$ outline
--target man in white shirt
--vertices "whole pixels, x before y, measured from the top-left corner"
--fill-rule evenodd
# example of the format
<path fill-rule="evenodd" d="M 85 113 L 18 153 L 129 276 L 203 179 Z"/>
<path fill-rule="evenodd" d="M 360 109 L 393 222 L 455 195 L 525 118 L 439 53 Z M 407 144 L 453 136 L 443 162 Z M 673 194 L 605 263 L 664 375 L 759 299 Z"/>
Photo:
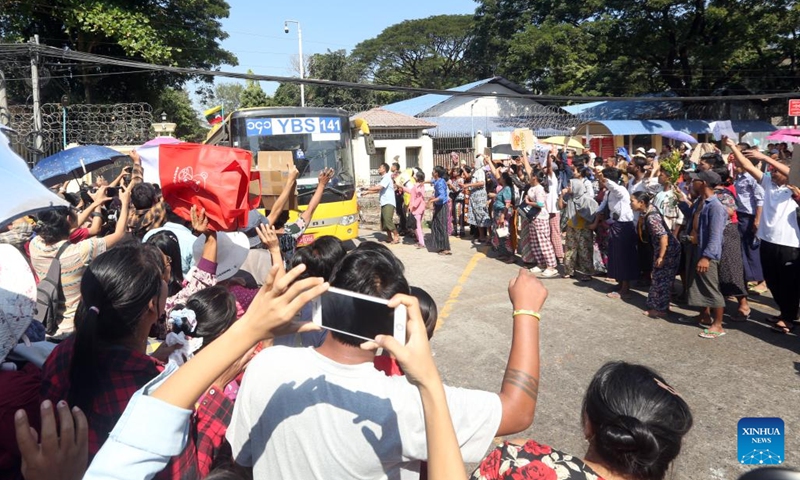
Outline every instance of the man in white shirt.
<path fill-rule="evenodd" d="M 748 150 L 743 155 L 733 139 L 726 139 L 725 143 L 732 151 L 738 165 L 760 183 L 764 191 L 761 221 L 757 233 L 758 237 L 761 241 L 760 251 L 763 274 L 767 285 L 780 309 L 780 315 L 773 329 L 780 333 L 789 334 L 794 327 L 793 322 L 798 319 L 800 303 L 800 227 L 797 215 L 798 204 L 795 198 L 800 198 L 800 190 L 788 183 L 790 169 L 787 161 L 776 160 L 755 150 Z M 762 172 L 750 159 L 762 160 L 769 166 L 769 172 Z"/>
<path fill-rule="evenodd" d="M 394 221 L 394 216 L 396 205 L 394 180 L 388 164 L 382 163 L 379 167 L 379 173 L 382 177 L 380 183 L 367 189 L 365 193 L 379 193 L 381 212 L 381 228 L 387 235 L 389 243 L 396 244 L 401 242 Z"/>
<path fill-rule="evenodd" d="M 393 312 L 385 307 L 329 293 L 322 297 L 322 324 L 332 328 L 322 346 L 316 349 L 267 348 L 256 356 L 248 366 L 227 434 L 237 464 L 253 467 L 254 477 L 259 479 L 290 478 L 294 480 L 317 479 L 418 479 L 419 462 L 428 459 L 421 401 L 417 389 L 402 376 L 388 377 L 374 368 L 374 352 L 358 348 L 363 341 L 342 332 L 369 338 L 392 330 Z M 477 462 L 484 456 L 494 437 L 516 433 L 529 427 L 532 422 L 538 388 L 538 321 L 523 312 L 540 310 L 545 300 L 525 299 L 525 305 L 515 305 L 514 332 L 509 360 L 500 393 L 445 387 L 455 430 L 465 462 Z M 364 244 L 341 260 L 330 280 L 332 286 L 384 298 L 410 291 L 401 264 L 388 250 Z"/>

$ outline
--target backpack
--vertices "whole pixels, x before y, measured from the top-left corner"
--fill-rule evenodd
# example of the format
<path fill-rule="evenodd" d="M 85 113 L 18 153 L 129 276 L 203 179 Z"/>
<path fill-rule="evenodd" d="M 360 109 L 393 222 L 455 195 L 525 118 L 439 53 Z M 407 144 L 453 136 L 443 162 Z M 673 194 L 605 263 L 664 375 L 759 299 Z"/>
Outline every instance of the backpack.
<path fill-rule="evenodd" d="M 45 328 L 46 335 L 53 335 L 57 332 L 59 324 L 62 322 L 65 309 L 65 299 L 61 283 L 61 270 L 60 257 L 66 249 L 71 244 L 68 239 L 62 245 L 53 259 L 45 277 L 41 279 L 37 287 L 37 298 L 36 311 L 34 318 L 40 322 Z"/>

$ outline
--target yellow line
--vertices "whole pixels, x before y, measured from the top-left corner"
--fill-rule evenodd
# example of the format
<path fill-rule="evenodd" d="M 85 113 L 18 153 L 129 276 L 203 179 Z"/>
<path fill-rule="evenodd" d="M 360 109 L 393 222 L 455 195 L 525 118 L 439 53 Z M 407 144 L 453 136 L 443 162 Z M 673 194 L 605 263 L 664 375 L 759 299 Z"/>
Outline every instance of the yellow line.
<path fill-rule="evenodd" d="M 483 253 L 475 253 L 463 271 L 456 284 L 452 290 L 446 302 L 438 316 L 437 324 L 435 330 L 438 330 L 444 324 L 444 320 L 449 316 L 464 286 L 473 270 L 474 270 L 481 259 L 487 256 Z"/>

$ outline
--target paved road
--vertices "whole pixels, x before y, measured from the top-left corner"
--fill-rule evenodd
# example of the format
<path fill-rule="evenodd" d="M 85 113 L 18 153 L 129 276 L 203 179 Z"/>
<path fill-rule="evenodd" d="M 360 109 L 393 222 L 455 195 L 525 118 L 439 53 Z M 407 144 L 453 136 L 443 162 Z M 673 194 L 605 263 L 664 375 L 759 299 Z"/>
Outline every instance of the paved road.
<path fill-rule="evenodd" d="M 747 469 L 737 463 L 736 424 L 741 417 L 782 417 L 786 424 L 786 465 L 800 468 L 800 337 L 772 334 L 763 318 L 776 312 L 771 305 L 754 302 L 752 319 L 746 323 L 726 322 L 727 336 L 714 340 L 700 339 L 698 328 L 671 320 L 652 320 L 640 314 L 647 294 L 634 296 L 630 304 L 606 298 L 603 293 L 610 285 L 598 279 L 584 285 L 568 279 L 545 279 L 550 294 L 543 312 L 541 332 L 541 385 L 535 421 L 532 428 L 514 437 L 532 438 L 578 456 L 584 455 L 587 445 L 582 434 L 580 413 L 583 394 L 593 374 L 607 361 L 622 360 L 644 364 L 656 369 L 682 394 L 692 408 L 695 422 L 670 478 L 693 480 L 734 479 Z M 440 324 L 433 340 L 434 354 L 446 384 L 495 391 L 499 389 L 511 340 L 511 309 L 506 290 L 508 281 L 519 269 L 488 258 L 466 240 L 453 241 L 453 256 L 443 257 L 402 244 L 390 247 L 406 266 L 409 282 L 430 291 L 440 309 Z M 383 239 L 382 235 L 363 230 L 362 239 Z"/>

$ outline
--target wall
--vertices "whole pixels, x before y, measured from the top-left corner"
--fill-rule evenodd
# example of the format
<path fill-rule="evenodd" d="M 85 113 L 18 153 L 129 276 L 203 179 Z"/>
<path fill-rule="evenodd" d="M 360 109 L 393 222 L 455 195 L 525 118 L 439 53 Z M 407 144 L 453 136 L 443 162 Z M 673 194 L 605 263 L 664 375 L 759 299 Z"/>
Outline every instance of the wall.
<path fill-rule="evenodd" d="M 433 168 L 433 143 L 431 138 L 425 134 L 416 139 L 405 139 L 375 140 L 375 149 L 386 148 L 384 161 L 389 164 L 394 163 L 394 156 L 399 156 L 398 162 L 402 168 L 406 169 L 406 148 L 420 148 L 419 164 L 421 169 L 429 175 Z M 366 151 L 366 145 L 364 137 L 359 135 L 353 142 L 355 176 L 357 185 L 366 186 L 370 184 L 370 157 Z"/>
<path fill-rule="evenodd" d="M 521 98 L 473 97 L 464 97 L 454 96 L 427 112 L 422 116 L 469 117 L 473 114 L 475 118 L 486 117 L 495 117 L 514 114 L 519 115 L 523 112 L 525 106 L 538 106 L 539 104 L 533 100 Z M 485 93 L 517 94 L 518 93 L 499 84 L 489 83 L 476 88 L 470 91 Z"/>

